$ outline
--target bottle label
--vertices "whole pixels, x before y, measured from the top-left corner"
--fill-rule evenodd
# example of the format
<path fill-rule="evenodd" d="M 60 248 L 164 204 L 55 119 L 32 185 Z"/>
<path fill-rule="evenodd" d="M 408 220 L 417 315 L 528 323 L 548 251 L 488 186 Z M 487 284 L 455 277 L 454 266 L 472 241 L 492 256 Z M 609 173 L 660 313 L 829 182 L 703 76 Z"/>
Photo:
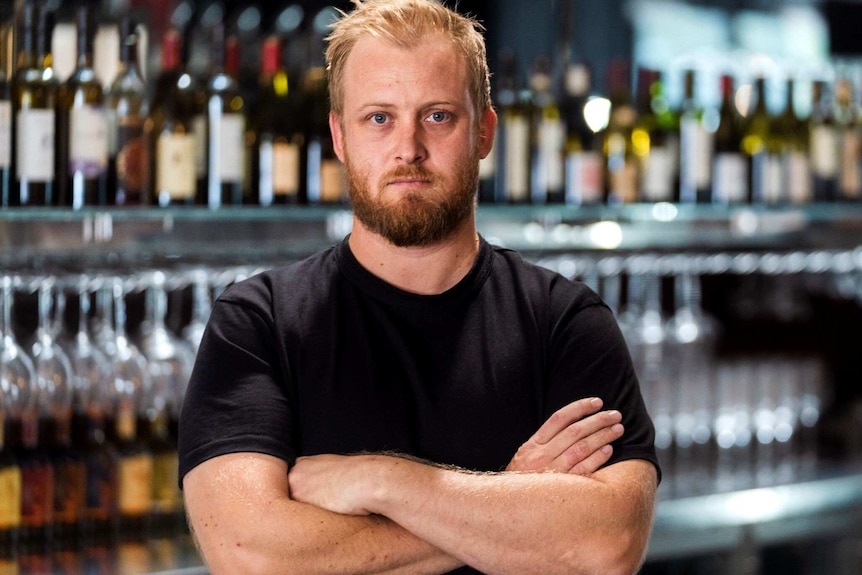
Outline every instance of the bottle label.
<path fill-rule="evenodd" d="M 157 159 L 156 181 L 159 192 L 165 192 L 173 199 L 183 200 L 193 196 L 196 189 L 195 150 L 196 139 L 194 135 L 165 133 L 159 136 L 157 148 Z"/>
<path fill-rule="evenodd" d="M 803 152 L 793 151 L 784 155 L 782 172 L 784 177 L 784 184 L 783 188 L 787 190 L 787 194 L 788 200 L 792 203 L 806 203 L 811 201 L 812 197 L 811 172 L 808 155 Z"/>
<path fill-rule="evenodd" d="M 648 155 L 644 157 L 642 177 L 642 200 L 649 202 L 669 202 L 673 200 L 673 188 L 676 152 L 669 147 L 652 146 Z"/>
<path fill-rule="evenodd" d="M 560 120 L 542 119 L 539 125 L 537 135 L 537 152 L 535 158 L 534 188 L 542 200 L 546 198 L 548 192 L 563 190 L 564 184 L 564 175 L 563 150 L 565 146 L 565 126 Z"/>
<path fill-rule="evenodd" d="M 0 102 L 0 168 L 6 168 L 11 166 L 11 144 L 12 122 L 12 112 L 11 101 L 4 100 Z"/>
<path fill-rule="evenodd" d="M 105 115 L 102 108 L 93 106 L 85 106 L 72 108 L 70 116 L 69 165 L 70 174 L 79 173 L 86 177 L 97 177 L 106 171 L 108 160 L 108 127 Z"/>
<path fill-rule="evenodd" d="M 696 191 L 708 188 L 711 177 L 711 165 L 713 153 L 713 135 L 706 129 L 700 121 L 692 117 L 686 117 L 681 120 L 680 131 L 680 179 L 681 201 L 692 202 L 696 200 Z"/>
<path fill-rule="evenodd" d="M 21 512 L 22 480 L 20 468 L 14 465 L 0 468 L 0 529 L 14 528 L 21 525 Z"/>
<path fill-rule="evenodd" d="M 156 454 L 153 458 L 153 507 L 156 512 L 169 513 L 178 510 L 180 505 L 180 496 L 178 486 L 178 460 L 176 452 Z"/>
<path fill-rule="evenodd" d="M 575 152 L 567 155 L 566 164 L 566 203 L 573 205 L 592 204 L 602 203 L 603 196 L 603 167 L 602 156 L 596 152 Z"/>
<path fill-rule="evenodd" d="M 838 141 L 836 131 L 831 126 L 816 126 L 811 129 L 810 138 L 811 168 L 814 174 L 825 179 L 831 179 L 837 177 L 839 165 L 838 156 Z"/>
<path fill-rule="evenodd" d="M 505 144 L 505 155 L 503 162 L 505 169 L 505 176 L 507 199 L 512 202 L 521 202 L 526 201 L 529 195 L 530 163 L 529 123 L 526 118 L 518 116 L 504 118 Z"/>
<path fill-rule="evenodd" d="M 142 453 L 131 456 L 126 456 L 121 458 L 118 465 L 118 507 L 121 513 L 128 515 L 142 515 L 149 512 L 151 508 L 153 480 L 153 458 L 147 454 Z"/>
<path fill-rule="evenodd" d="M 321 201 L 328 203 L 337 203 L 342 201 L 346 194 L 346 178 L 343 166 L 339 160 L 326 159 L 321 161 Z"/>
<path fill-rule="evenodd" d="M 207 170 L 207 144 L 208 132 L 206 115 L 202 114 L 194 115 L 192 122 L 192 132 L 194 144 L 193 157 L 194 161 L 193 166 L 195 170 L 195 177 L 198 179 L 205 177 Z"/>
<path fill-rule="evenodd" d="M 215 143 L 218 147 L 218 164 L 217 168 L 220 179 L 230 182 L 235 182 L 243 180 L 245 161 L 244 157 L 245 151 L 245 120 L 241 114 L 223 114 L 220 119 L 218 130 L 217 139 Z"/>
<path fill-rule="evenodd" d="M 108 518 L 111 514 L 116 495 L 116 470 L 108 453 L 93 453 L 86 463 L 85 516 L 92 520 L 99 520 Z"/>
<path fill-rule="evenodd" d="M 860 181 L 860 154 L 862 150 L 860 147 L 860 137 L 858 132 L 852 128 L 843 130 L 841 134 L 840 159 L 841 159 L 840 172 L 840 191 L 843 199 L 854 200 L 862 199 L 862 181 Z"/>
<path fill-rule="evenodd" d="M 16 169 L 19 179 L 26 179 L 32 182 L 46 182 L 54 180 L 55 117 L 55 112 L 51 109 L 27 109 L 19 111 L 17 118 L 17 127 L 16 143 L 18 152 Z"/>
<path fill-rule="evenodd" d="M 747 203 L 748 188 L 747 181 L 747 166 L 745 157 L 741 154 L 731 153 L 717 153 L 714 160 L 713 181 L 713 201 L 717 203 Z"/>
<path fill-rule="evenodd" d="M 74 524 L 79 521 L 85 505 L 86 477 L 86 468 L 83 461 L 75 459 L 66 459 L 57 463 L 55 467 L 55 497 L 54 516 L 55 522 L 68 525 Z"/>
<path fill-rule="evenodd" d="M 777 203 L 782 201 L 784 192 L 782 187 L 781 161 L 780 156 L 764 151 L 753 155 L 751 159 L 752 191 L 751 201 L 757 203 L 763 202 L 768 203 Z"/>
<path fill-rule="evenodd" d="M 298 193 L 300 177 L 300 147 L 296 144 L 284 142 L 276 142 L 272 147 L 272 167 L 271 178 L 274 194 L 280 196 L 296 195 Z"/>
<path fill-rule="evenodd" d="M 52 466 L 48 462 L 32 461 L 21 467 L 21 480 L 22 484 L 21 497 L 21 524 L 25 526 L 42 527 L 52 523 L 54 506 L 54 475 Z"/>
<path fill-rule="evenodd" d="M 125 191 L 127 195 L 131 192 L 136 192 L 140 196 L 146 188 L 149 168 L 149 153 L 144 132 L 144 125 L 142 119 L 138 118 L 133 121 L 129 120 L 118 123 L 116 131 L 116 168 L 119 188 Z"/>

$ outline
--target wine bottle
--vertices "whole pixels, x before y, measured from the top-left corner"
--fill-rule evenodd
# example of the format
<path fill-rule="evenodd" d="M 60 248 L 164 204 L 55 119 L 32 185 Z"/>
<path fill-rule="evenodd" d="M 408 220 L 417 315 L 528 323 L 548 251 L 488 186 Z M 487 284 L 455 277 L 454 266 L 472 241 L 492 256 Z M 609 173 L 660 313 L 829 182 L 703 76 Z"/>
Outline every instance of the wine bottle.
<path fill-rule="evenodd" d="M 277 204 L 298 204 L 301 174 L 301 152 L 304 138 L 298 120 L 297 99 L 282 58 L 283 44 L 277 36 L 266 37 L 262 47 L 261 68 L 258 98 L 256 108 L 254 134 L 255 138 L 252 179 L 256 184 L 258 203 L 262 206 Z"/>
<path fill-rule="evenodd" d="M 53 23 L 53 13 L 41 11 L 35 2 L 28 2 L 23 5 L 21 35 L 21 44 L 18 55 L 18 65 L 13 81 L 13 112 L 14 116 L 13 133 L 13 161 L 15 180 L 11 203 L 23 206 L 54 206 L 58 201 L 55 178 L 55 146 L 56 126 L 55 111 L 59 83 L 53 73 L 50 45 Z"/>
<path fill-rule="evenodd" d="M 637 121 L 632 133 L 632 142 L 634 153 L 639 163 L 640 177 L 638 198 L 644 202 L 670 202 L 674 200 L 678 169 L 677 165 L 679 153 L 678 132 L 678 121 L 666 98 L 661 74 L 658 70 L 640 69 L 638 76 Z"/>
<path fill-rule="evenodd" d="M 225 37 L 225 25 L 223 21 L 213 27 L 212 50 L 213 57 L 212 66 L 206 87 L 207 109 L 207 204 L 211 209 L 243 203 L 245 159 L 245 133 L 246 129 L 244 101 L 236 76 L 239 62 L 239 45 L 236 36 Z"/>
<path fill-rule="evenodd" d="M 93 65 L 93 52 L 96 23 L 95 6 L 85 3 L 78 6 L 76 13 L 77 47 L 77 58 L 76 67 L 69 79 L 60 86 L 58 97 L 57 174 L 61 203 L 74 209 L 79 209 L 85 206 L 105 206 L 107 201 L 108 142 L 108 124 L 104 104 L 104 93 L 101 79 L 97 77 Z"/>
<path fill-rule="evenodd" d="M 497 145 L 497 188 L 496 203 L 519 204 L 530 202 L 530 111 L 529 91 L 521 86 L 520 74 L 516 53 L 507 50 L 501 54 L 498 84 L 498 100 L 499 114 Z"/>
<path fill-rule="evenodd" d="M 749 203 L 774 203 L 780 200 L 781 190 L 780 160 L 777 154 L 778 138 L 772 132 L 772 117 L 767 105 L 766 94 L 766 78 L 758 75 L 754 81 L 751 104 L 744 121 L 743 130 L 742 148 L 749 164 Z"/>
<path fill-rule="evenodd" d="M 196 139 L 192 129 L 196 107 L 196 85 L 193 77 L 181 69 L 181 35 L 176 29 L 170 29 L 163 35 L 160 73 L 157 79 L 150 117 L 147 122 L 147 131 L 150 148 L 152 197 L 154 202 L 162 207 L 194 204 L 197 187 L 196 152 Z"/>
<path fill-rule="evenodd" d="M 781 179 L 781 200 L 791 203 L 807 203 L 811 201 L 811 172 L 809 162 L 809 136 L 807 123 L 800 118 L 796 111 L 794 94 L 795 88 L 794 78 L 788 78 L 785 83 L 786 91 L 784 109 L 775 119 L 773 130 L 777 137 L 780 145 Z"/>
<path fill-rule="evenodd" d="M 307 120 L 305 164 L 306 193 L 305 198 L 309 204 L 340 204 L 347 200 L 347 190 L 346 177 L 343 166 L 335 153 L 328 123 L 328 84 L 324 66 L 315 65 L 307 70 L 303 82 L 305 113 Z"/>
<path fill-rule="evenodd" d="M 680 108 L 679 122 L 680 126 L 679 131 L 680 150 L 679 159 L 679 199 L 681 203 L 708 203 L 710 194 L 711 166 L 714 146 L 713 141 L 713 133 L 709 131 L 705 125 L 705 110 L 698 100 L 696 92 L 696 71 L 689 69 L 684 73 L 684 93 Z"/>
<path fill-rule="evenodd" d="M 557 100 L 553 90 L 551 63 L 550 58 L 541 54 L 536 59 L 529 83 L 533 104 L 531 108 L 531 178 L 530 202 L 535 204 L 562 203 L 564 196 L 564 170 L 565 128 Z"/>
<path fill-rule="evenodd" d="M 858 114 L 853 94 L 853 85 L 847 77 L 839 77 L 835 85 L 835 102 L 834 115 L 840 152 L 839 159 L 839 175 L 838 184 L 839 200 L 844 201 L 862 201 L 862 178 L 860 178 L 860 158 L 862 158 L 862 146 L 860 146 L 860 135 L 857 120 Z"/>
<path fill-rule="evenodd" d="M 570 62 L 567 66 L 564 79 L 564 92 L 565 96 L 561 105 L 565 122 L 566 136 L 565 179 L 565 203 L 576 206 L 601 204 L 603 200 L 603 172 L 601 146 L 602 136 L 594 132 L 592 127 L 587 123 L 585 113 L 591 87 L 590 68 L 583 62 Z"/>
<path fill-rule="evenodd" d="M 719 122 L 714 136 L 715 150 L 713 161 L 712 202 L 718 204 L 736 204 L 748 202 L 748 165 L 742 151 L 742 119 L 735 103 L 734 77 L 728 74 L 723 74 L 720 79 L 721 91 L 721 103 L 719 109 Z"/>
<path fill-rule="evenodd" d="M 822 80 L 815 80 L 812 84 L 812 110 L 808 121 L 809 141 L 809 152 L 812 175 L 813 198 L 815 202 L 830 202 L 836 200 L 838 193 L 837 189 L 839 168 L 839 149 L 838 138 L 832 110 L 832 104 L 827 82 Z"/>
<path fill-rule="evenodd" d="M 109 202 L 119 206 L 148 204 L 149 176 L 149 147 L 145 133 L 145 123 L 149 113 L 146 85 L 140 70 L 137 26 L 128 16 L 120 22 L 120 49 L 119 54 L 120 68 L 106 95 L 106 101 L 110 122 L 109 193 Z"/>
<path fill-rule="evenodd" d="M 608 74 L 608 93 L 611 105 L 611 111 L 604 144 L 607 203 L 614 204 L 637 202 L 640 177 L 640 169 L 635 153 L 632 139 L 634 127 L 637 120 L 637 111 L 632 102 L 631 85 L 629 76 L 630 70 L 628 63 L 621 60 L 615 60 L 611 64 Z"/>

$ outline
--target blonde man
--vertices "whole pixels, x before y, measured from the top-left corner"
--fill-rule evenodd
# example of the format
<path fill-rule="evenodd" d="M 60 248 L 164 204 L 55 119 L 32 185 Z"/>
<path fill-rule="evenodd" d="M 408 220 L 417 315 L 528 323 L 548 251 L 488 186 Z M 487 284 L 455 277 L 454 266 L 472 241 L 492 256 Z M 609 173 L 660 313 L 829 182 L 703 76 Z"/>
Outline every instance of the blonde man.
<path fill-rule="evenodd" d="M 215 305 L 184 404 L 180 432 L 180 469 L 190 523 L 212 575 L 306 573 L 318 575 L 370 573 L 631 574 L 638 570 L 646 549 L 658 478 L 652 430 L 627 350 L 611 313 L 590 289 L 523 261 L 516 253 L 489 245 L 476 231 L 474 214 L 479 159 L 490 153 L 497 120 L 490 101 L 484 43 L 477 23 L 431 0 L 357 0 L 355 9 L 335 24 L 327 53 L 331 78 L 331 129 L 336 152 L 346 167 L 354 216 L 353 231 L 341 244 L 296 264 L 248 280 L 227 291 Z"/>

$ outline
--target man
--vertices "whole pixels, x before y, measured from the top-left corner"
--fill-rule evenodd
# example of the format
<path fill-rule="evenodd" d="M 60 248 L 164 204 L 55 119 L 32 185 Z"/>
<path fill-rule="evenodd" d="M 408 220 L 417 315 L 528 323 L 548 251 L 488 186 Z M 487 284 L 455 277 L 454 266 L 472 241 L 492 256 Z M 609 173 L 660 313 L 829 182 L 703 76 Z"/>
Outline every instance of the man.
<path fill-rule="evenodd" d="M 337 154 L 346 166 L 354 215 L 353 233 L 341 244 L 296 264 L 252 278 L 227 290 L 215 305 L 184 404 L 180 425 L 180 469 L 191 528 L 213 575 L 304 573 L 501 573 L 631 574 L 640 567 L 649 533 L 658 478 L 652 430 L 623 339 L 609 310 L 584 286 L 522 261 L 514 252 L 488 245 L 477 233 L 474 218 L 478 163 L 490 151 L 497 120 L 490 101 L 484 43 L 477 24 L 431 0 L 356 0 L 356 8 L 334 25 L 326 57 L 330 68 L 331 129 Z"/>

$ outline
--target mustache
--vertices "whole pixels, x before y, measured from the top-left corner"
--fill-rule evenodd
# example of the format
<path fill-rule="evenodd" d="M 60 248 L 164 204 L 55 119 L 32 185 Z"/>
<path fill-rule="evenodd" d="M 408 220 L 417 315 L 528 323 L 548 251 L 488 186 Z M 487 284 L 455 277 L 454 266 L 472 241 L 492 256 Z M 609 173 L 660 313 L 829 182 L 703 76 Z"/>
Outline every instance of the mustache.
<path fill-rule="evenodd" d="M 396 168 L 384 173 L 380 179 L 382 183 L 386 184 L 395 180 L 404 179 L 409 179 L 426 180 L 432 182 L 436 181 L 436 177 L 434 173 L 419 166 L 404 166 L 402 167 Z"/>

